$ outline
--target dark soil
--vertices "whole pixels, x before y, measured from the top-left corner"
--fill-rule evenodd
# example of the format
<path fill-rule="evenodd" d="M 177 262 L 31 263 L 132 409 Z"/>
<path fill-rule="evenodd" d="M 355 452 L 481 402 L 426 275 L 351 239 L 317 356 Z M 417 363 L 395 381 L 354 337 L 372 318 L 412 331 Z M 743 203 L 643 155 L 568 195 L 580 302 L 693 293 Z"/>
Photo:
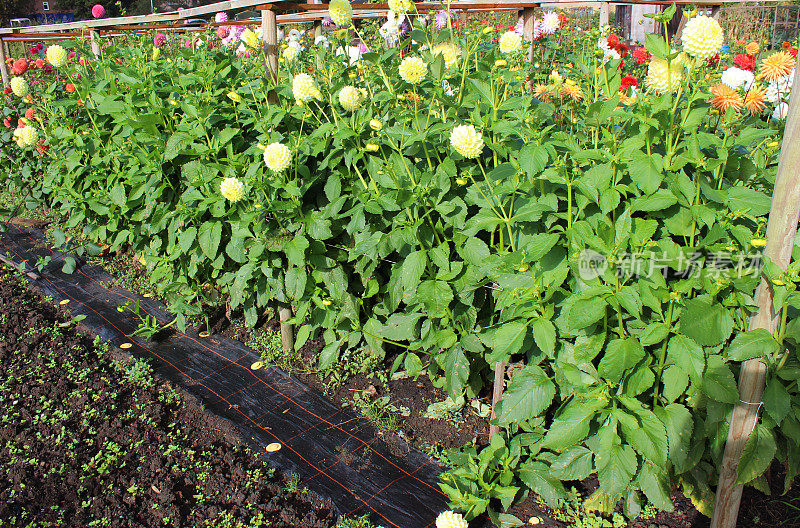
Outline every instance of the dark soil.
<path fill-rule="evenodd" d="M 58 526 L 159 527 L 333 527 L 337 516 L 305 492 L 292 490 L 296 485 L 276 474 L 242 446 L 226 422 L 202 411 L 187 394 L 181 394 L 163 382 L 155 383 L 148 365 L 118 356 L 116 361 L 90 338 L 78 332 L 64 312 L 48 304 L 6 272 L 0 272 L 0 469 L 0 524 L 4 527 Z"/>

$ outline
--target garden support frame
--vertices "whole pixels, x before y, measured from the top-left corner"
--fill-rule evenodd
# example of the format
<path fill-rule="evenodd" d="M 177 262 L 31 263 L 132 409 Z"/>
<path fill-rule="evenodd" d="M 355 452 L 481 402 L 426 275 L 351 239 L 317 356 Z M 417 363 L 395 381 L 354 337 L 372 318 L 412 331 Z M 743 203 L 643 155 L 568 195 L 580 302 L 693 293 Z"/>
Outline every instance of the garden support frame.
<path fill-rule="evenodd" d="M 737 483 L 737 469 L 745 445 L 756 425 L 765 384 L 767 367 L 760 359 L 752 359 L 742 363 L 739 382 L 740 402 L 733 408 L 718 484 L 711 528 L 735 528 L 742 494 L 743 486 Z M 780 152 L 779 162 L 767 228 L 764 254 L 782 269 L 786 269 L 790 262 L 800 215 L 800 90 L 794 90 L 791 94 L 785 130 Z M 773 292 L 769 280 L 763 275 L 756 293 L 757 312 L 750 320 L 750 329 L 764 328 L 773 334 L 777 327 L 779 314 L 775 312 L 773 305 Z M 798 60 L 793 81 L 796 87 L 800 82 L 800 60 Z"/>

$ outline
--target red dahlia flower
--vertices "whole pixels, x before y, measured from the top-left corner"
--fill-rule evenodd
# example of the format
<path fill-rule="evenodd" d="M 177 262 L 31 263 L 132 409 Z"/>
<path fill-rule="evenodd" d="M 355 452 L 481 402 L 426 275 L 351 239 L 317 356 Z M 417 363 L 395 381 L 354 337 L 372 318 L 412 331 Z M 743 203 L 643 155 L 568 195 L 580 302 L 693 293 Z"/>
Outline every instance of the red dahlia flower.
<path fill-rule="evenodd" d="M 739 53 L 735 58 L 733 62 L 738 68 L 752 72 L 756 66 L 756 62 L 755 58 L 745 53 Z"/>
<path fill-rule="evenodd" d="M 630 87 L 638 87 L 639 84 L 637 78 L 631 75 L 625 75 L 621 81 L 620 90 L 625 90 Z"/>
<path fill-rule="evenodd" d="M 635 49 L 632 54 L 632 55 L 635 60 L 637 64 L 643 64 L 649 61 L 651 57 L 651 55 L 645 48 L 641 47 Z"/>

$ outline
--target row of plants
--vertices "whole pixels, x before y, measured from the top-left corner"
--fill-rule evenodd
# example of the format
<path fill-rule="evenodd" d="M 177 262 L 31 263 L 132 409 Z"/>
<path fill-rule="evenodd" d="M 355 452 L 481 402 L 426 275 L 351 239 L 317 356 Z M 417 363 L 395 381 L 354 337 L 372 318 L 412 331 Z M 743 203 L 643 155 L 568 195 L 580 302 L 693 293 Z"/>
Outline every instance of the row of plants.
<path fill-rule="evenodd" d="M 740 360 L 760 357 L 769 371 L 762 416 L 739 466 L 739 480 L 765 490 L 764 472 L 774 460 L 785 464 L 787 489 L 800 467 L 799 379 L 796 268 L 785 272 L 760 257 L 797 49 L 763 50 L 739 42 L 724 47 L 721 27 L 709 17 L 691 17 L 680 42 L 648 34 L 646 47 L 633 50 L 609 31 L 576 29 L 565 16 L 550 11 L 536 22 L 535 42 L 524 43 L 520 27 L 456 26 L 446 10 L 426 23 L 405 2 L 391 2 L 390 20 L 407 22 L 366 35 L 352 25 L 349 2 L 335 0 L 328 6 L 333 26 L 321 40 L 299 33 L 286 36 L 277 80 L 264 74 L 260 35 L 234 26 L 193 38 L 129 35 L 107 42 L 97 59 L 78 40 L 50 46 L 44 55 L 60 76 L 32 88 L 22 74 L 12 80 L 4 112 L 20 125 L 3 131 L 7 183 L 60 211 L 96 245 L 129 251 L 142 261 L 181 325 L 210 306 L 241 308 L 250 325 L 273 303 L 292 307 L 298 347 L 321 334 L 320 368 L 335 370 L 345 354 L 359 353 L 412 376 L 426 375 L 458 403 L 487 394 L 497 362 L 513 365 L 496 418 L 503 430 L 487 447 L 469 446 L 450 455 L 454 468 L 442 475 L 442 488 L 467 519 L 508 506 L 532 492 L 553 507 L 568 499 L 570 483 L 597 474 L 600 487 L 583 503 L 586 509 L 610 514 L 618 504 L 632 517 L 648 504 L 669 511 L 673 489 L 680 488 L 702 512 L 709 514 L 730 412 L 739 399 L 736 383 Z M 776 335 L 747 327 L 761 266 L 773 285 L 782 323 Z M 666 27 L 675 6 L 652 16 Z M 57 231 L 57 244 L 70 241 Z"/>

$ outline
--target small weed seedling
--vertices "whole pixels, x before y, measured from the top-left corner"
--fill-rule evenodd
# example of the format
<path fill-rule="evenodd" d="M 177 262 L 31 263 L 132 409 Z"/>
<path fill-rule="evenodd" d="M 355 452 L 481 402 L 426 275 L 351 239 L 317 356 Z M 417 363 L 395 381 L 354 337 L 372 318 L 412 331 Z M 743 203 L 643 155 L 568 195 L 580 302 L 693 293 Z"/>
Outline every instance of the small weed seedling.
<path fill-rule="evenodd" d="M 139 336 L 151 339 L 158 334 L 164 331 L 176 323 L 177 317 L 169 323 L 163 325 L 154 317 L 142 311 L 138 299 L 132 307 L 130 301 L 121 306 L 121 311 L 128 310 L 140 320 L 137 330 L 133 332 L 133 335 Z"/>

